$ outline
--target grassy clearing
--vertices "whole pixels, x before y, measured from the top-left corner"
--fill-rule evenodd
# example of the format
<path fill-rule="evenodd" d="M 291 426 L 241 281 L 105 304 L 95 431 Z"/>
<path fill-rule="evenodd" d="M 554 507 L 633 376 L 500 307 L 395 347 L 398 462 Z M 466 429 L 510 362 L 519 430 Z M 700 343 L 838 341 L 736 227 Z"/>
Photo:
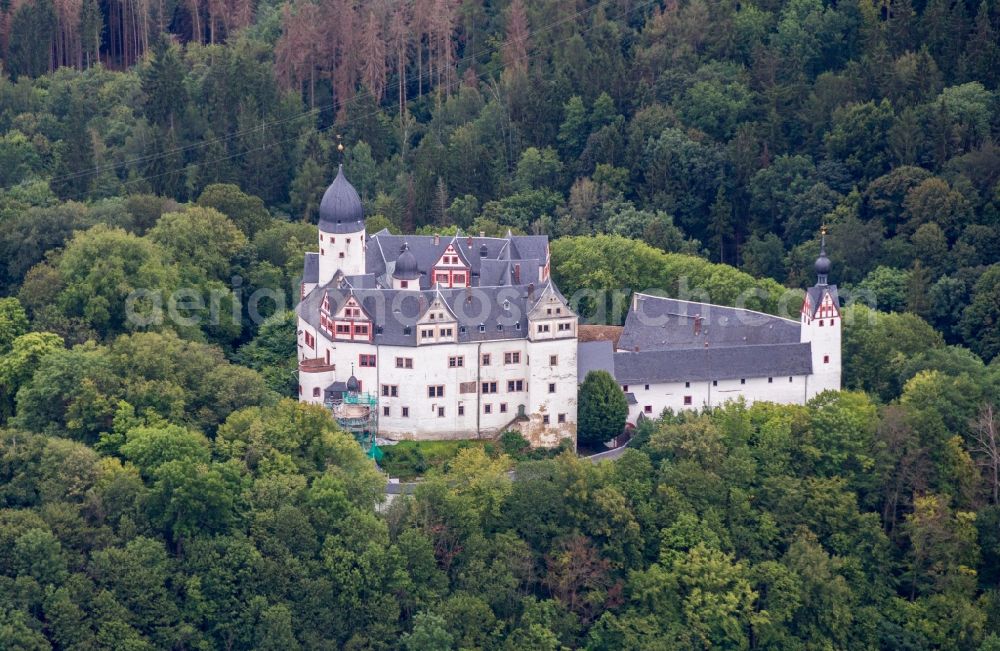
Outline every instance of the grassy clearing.
<path fill-rule="evenodd" d="M 464 448 L 481 447 L 491 456 L 497 455 L 499 450 L 495 442 L 488 440 L 442 440 L 440 441 L 403 441 L 395 445 L 382 448 L 384 455 L 381 465 L 390 476 L 408 480 L 422 476 L 432 469 L 441 469 Z"/>
<path fill-rule="evenodd" d="M 406 481 L 420 477 L 433 470 L 443 470 L 451 460 L 463 449 L 480 446 L 491 458 L 496 458 L 502 454 L 510 456 L 512 469 L 516 462 L 531 459 L 551 458 L 560 453 L 563 448 L 547 449 L 532 449 L 524 438 L 516 431 L 507 431 L 496 440 L 451 440 L 429 441 L 404 441 L 392 446 L 386 446 L 382 448 L 384 455 L 380 465 L 390 476 Z"/>

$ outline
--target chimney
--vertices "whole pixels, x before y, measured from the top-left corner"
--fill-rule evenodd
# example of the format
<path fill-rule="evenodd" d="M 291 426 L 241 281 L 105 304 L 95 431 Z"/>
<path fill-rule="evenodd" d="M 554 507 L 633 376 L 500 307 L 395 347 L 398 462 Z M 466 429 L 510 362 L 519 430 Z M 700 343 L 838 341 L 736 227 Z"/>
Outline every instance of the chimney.
<path fill-rule="evenodd" d="M 513 284 L 518 285 L 520 282 L 520 264 L 515 264 L 513 271 Z"/>
<path fill-rule="evenodd" d="M 701 333 L 702 319 L 700 314 L 696 314 L 694 318 L 693 326 L 694 330 L 694 334 L 697 336 Z"/>
<path fill-rule="evenodd" d="M 472 302 L 472 294 L 471 287 L 467 287 L 466 289 L 466 293 L 465 302 L 468 304 Z"/>
<path fill-rule="evenodd" d="M 486 237 L 485 231 L 480 231 L 479 236 L 479 237 L 484 238 Z"/>
<path fill-rule="evenodd" d="M 433 237 L 433 242 L 436 247 L 440 244 L 440 235 L 436 232 Z"/>
<path fill-rule="evenodd" d="M 467 248 L 471 250 L 473 246 L 473 238 L 471 235 L 467 237 Z"/>
<path fill-rule="evenodd" d="M 707 339 L 704 343 L 704 347 L 707 348 L 709 347 L 709 343 Z"/>
<path fill-rule="evenodd" d="M 634 348 L 634 352 L 638 352 L 640 351 L 640 347 L 637 345 L 635 345 Z"/>
<path fill-rule="evenodd" d="M 534 283 L 529 283 L 527 288 L 528 294 L 528 298 L 532 300 L 533 300 L 535 287 Z"/>

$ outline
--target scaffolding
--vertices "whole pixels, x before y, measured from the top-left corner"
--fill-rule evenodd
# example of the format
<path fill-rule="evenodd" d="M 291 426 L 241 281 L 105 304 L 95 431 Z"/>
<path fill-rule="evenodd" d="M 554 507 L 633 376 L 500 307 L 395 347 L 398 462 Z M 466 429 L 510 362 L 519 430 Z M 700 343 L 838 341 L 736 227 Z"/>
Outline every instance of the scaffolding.
<path fill-rule="evenodd" d="M 376 443 L 378 424 L 377 395 L 369 392 L 362 393 L 344 392 L 340 396 L 334 395 L 326 400 L 326 405 L 331 411 L 335 420 L 342 429 L 351 433 L 362 447 L 366 455 L 378 462 L 384 456 Z"/>

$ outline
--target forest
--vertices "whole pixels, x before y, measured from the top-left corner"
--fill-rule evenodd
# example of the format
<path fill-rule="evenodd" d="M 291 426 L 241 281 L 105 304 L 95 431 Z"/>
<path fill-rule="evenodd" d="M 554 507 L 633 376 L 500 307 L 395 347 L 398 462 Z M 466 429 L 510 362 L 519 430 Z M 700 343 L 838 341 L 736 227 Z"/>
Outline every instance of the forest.
<path fill-rule="evenodd" d="M 874 649 L 1000 651 L 1000 126 L 1000 3 L 995 0 L 285 0 L 6 0 L 0 8 L 0 649 L 770 649 L 794 651 Z M 752 294 L 748 307 L 779 314 L 790 292 L 811 285 L 822 226 L 840 292 L 875 298 L 844 308 L 844 392 L 822 394 L 806 405 L 732 404 L 705 413 L 665 414 L 644 424 L 621 460 L 594 465 L 567 452 L 542 459 L 511 437 L 465 450 L 427 475 L 413 497 L 384 502 L 385 478 L 321 409 L 296 403 L 295 305 L 304 252 L 315 248 L 318 203 L 340 162 L 364 201 L 369 232 L 545 234 L 551 238 L 552 273 L 562 292 L 698 289 L 722 305 Z M 592 302 L 579 305 L 584 322 L 621 319 Z"/>

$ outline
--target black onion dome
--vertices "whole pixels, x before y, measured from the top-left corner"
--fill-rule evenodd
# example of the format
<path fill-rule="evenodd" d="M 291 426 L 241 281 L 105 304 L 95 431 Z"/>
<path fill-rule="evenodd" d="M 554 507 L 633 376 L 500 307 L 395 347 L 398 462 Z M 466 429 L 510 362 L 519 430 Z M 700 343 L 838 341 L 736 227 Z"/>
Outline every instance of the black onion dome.
<path fill-rule="evenodd" d="M 353 375 L 348 378 L 346 385 L 347 391 L 351 393 L 357 393 L 359 389 L 359 382 L 357 378 Z"/>
<path fill-rule="evenodd" d="M 821 252 L 820 256 L 816 259 L 815 268 L 816 273 L 822 275 L 828 275 L 831 270 L 831 261 L 824 252 Z"/>
<path fill-rule="evenodd" d="M 396 261 L 393 273 L 393 278 L 404 280 L 413 280 L 419 278 L 420 274 L 415 256 L 409 251 L 408 246 L 404 244 L 403 249 Z"/>
<path fill-rule="evenodd" d="M 341 163 L 336 177 L 324 193 L 319 210 L 319 227 L 323 232 L 339 234 L 344 233 L 354 233 L 364 229 L 364 219 L 362 203 L 357 192 L 344 175 Z"/>

